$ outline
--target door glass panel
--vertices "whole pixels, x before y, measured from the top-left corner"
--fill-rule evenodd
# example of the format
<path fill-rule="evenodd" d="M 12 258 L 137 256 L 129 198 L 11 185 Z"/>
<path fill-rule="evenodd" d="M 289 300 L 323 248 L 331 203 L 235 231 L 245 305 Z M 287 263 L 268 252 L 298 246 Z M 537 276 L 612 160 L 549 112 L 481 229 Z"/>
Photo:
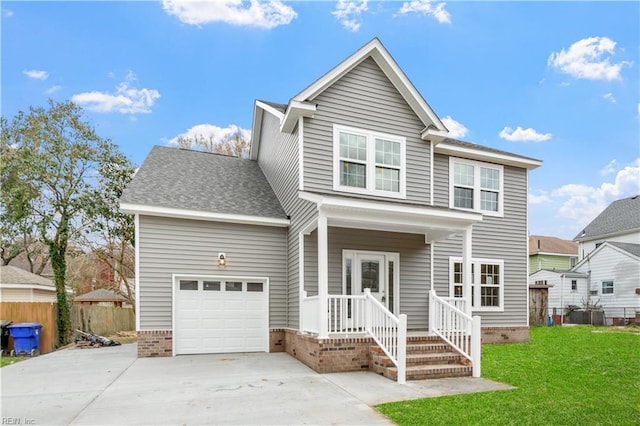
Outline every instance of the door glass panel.
<path fill-rule="evenodd" d="M 203 290 L 206 291 L 220 291 L 221 287 L 221 282 L 219 281 L 203 281 Z"/>
<path fill-rule="evenodd" d="M 378 261 L 361 261 L 361 276 L 362 288 L 370 288 L 372 292 L 379 292 L 380 285 L 379 280 L 379 275 L 378 271 L 380 266 Z"/>
<path fill-rule="evenodd" d="M 180 290 L 193 291 L 197 291 L 198 289 L 198 281 L 196 280 L 180 280 L 179 284 L 180 286 Z"/>
<path fill-rule="evenodd" d="M 225 290 L 228 291 L 242 291 L 242 282 L 236 282 L 228 281 L 226 282 L 225 283 Z"/>
<path fill-rule="evenodd" d="M 247 285 L 247 292 L 263 292 L 263 283 L 261 282 L 248 282 Z"/>

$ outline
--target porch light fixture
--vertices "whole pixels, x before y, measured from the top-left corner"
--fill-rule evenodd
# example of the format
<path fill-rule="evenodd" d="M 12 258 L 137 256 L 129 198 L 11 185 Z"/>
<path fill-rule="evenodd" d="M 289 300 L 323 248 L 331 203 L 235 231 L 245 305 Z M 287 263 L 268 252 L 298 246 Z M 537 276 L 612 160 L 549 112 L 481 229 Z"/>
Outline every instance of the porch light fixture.
<path fill-rule="evenodd" d="M 226 257 L 225 253 L 219 253 L 218 256 L 218 265 L 221 266 L 225 266 L 226 264 Z"/>

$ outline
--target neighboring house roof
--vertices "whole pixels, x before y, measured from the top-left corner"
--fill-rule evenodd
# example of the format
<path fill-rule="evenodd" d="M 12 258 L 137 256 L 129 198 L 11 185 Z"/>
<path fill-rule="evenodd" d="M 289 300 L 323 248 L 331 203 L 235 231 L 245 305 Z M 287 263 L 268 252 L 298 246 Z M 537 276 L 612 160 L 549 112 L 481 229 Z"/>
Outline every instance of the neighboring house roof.
<path fill-rule="evenodd" d="M 20 284 L 27 285 L 31 284 L 50 287 L 55 290 L 55 287 L 52 281 L 48 279 L 12 265 L 0 266 L 0 284 Z"/>
<path fill-rule="evenodd" d="M 576 242 L 553 237 L 532 235 L 529 238 L 529 255 L 542 254 L 551 254 L 574 255 L 578 255 L 578 246 Z"/>
<path fill-rule="evenodd" d="M 133 213 L 172 215 L 171 213 L 187 212 L 184 217 L 196 217 L 205 220 L 208 213 L 219 214 L 214 219 L 224 221 L 239 217 L 256 217 L 282 220 L 284 225 L 288 224 L 287 216 L 256 161 L 228 156 L 183 149 L 155 146 L 120 198 L 121 210 Z"/>
<path fill-rule="evenodd" d="M 541 269 L 529 275 L 532 277 L 542 272 L 551 273 L 559 275 L 564 275 L 565 277 L 574 278 L 587 278 L 588 274 L 577 272 L 571 271 L 571 270 L 549 269 Z"/>
<path fill-rule="evenodd" d="M 631 254 L 639 258 L 640 258 L 640 244 L 626 243 L 610 241 L 607 242 L 607 243 L 618 248 Z"/>
<path fill-rule="evenodd" d="M 629 231 L 640 230 L 640 196 L 635 196 L 615 201 L 606 208 L 573 239 L 576 241 L 587 241 L 611 235 L 615 235 Z"/>
<path fill-rule="evenodd" d="M 128 300 L 126 298 L 120 295 L 116 294 L 113 290 L 102 289 L 98 289 L 75 297 L 73 302 L 125 302 Z"/>

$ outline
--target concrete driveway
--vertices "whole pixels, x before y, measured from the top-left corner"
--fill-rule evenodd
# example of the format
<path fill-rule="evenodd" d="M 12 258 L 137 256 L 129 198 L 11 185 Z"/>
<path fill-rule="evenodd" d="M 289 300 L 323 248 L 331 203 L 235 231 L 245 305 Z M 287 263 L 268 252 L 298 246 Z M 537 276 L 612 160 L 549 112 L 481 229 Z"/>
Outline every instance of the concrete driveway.
<path fill-rule="evenodd" d="M 265 424 L 363 425 L 392 424 L 369 405 L 383 402 L 478 391 L 505 389 L 510 387 L 481 379 L 470 378 L 422 381 L 401 385 L 369 372 L 318 374 L 285 353 L 273 353 L 183 356 L 168 358 L 136 358 L 136 344 L 93 349 L 66 349 L 31 359 L 0 369 L 2 387 L 1 414 L 4 424 L 76 424 L 80 425 L 107 424 Z"/>

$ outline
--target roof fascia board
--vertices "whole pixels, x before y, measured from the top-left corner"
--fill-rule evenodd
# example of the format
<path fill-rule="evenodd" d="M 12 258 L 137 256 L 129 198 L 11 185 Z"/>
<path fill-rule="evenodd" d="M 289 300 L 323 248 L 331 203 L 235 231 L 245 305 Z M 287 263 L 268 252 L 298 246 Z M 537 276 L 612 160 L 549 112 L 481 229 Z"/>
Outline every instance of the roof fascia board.
<path fill-rule="evenodd" d="M 450 137 L 447 130 L 442 130 L 434 129 L 431 127 L 427 127 L 421 134 L 421 140 L 428 140 L 432 141 L 437 144 Z"/>
<path fill-rule="evenodd" d="M 289 219 L 270 218 L 266 217 L 244 215 L 221 213 L 207 212 L 161 207 L 133 204 L 121 203 L 119 209 L 128 214 L 135 214 L 177 218 L 234 223 L 252 225 L 258 225 L 280 227 L 287 227 L 291 224 Z"/>
<path fill-rule="evenodd" d="M 640 232 L 640 228 L 632 228 L 634 229 L 629 229 L 611 233 L 605 234 L 601 234 L 587 237 L 583 237 L 575 238 L 573 241 L 584 243 L 605 238 L 635 233 Z"/>
<path fill-rule="evenodd" d="M 560 256 L 564 257 L 571 256 L 578 256 L 578 253 L 569 253 L 549 252 L 545 252 L 539 251 L 541 252 L 533 252 L 529 254 L 532 255 L 543 255 Z"/>
<path fill-rule="evenodd" d="M 303 101 L 312 100 L 369 56 L 371 56 L 422 121 L 425 126 L 432 123 L 440 130 L 447 132 L 446 127 L 410 81 L 386 49 L 378 39 L 375 38 L 368 43 L 313 83 L 293 98 L 292 101 Z"/>
<path fill-rule="evenodd" d="M 281 119 L 280 131 L 286 133 L 291 133 L 295 127 L 300 117 L 313 117 L 316 110 L 316 105 L 308 102 L 293 100 L 290 102 L 284 115 Z"/>
<path fill-rule="evenodd" d="M 435 152 L 441 154 L 457 157 L 461 157 L 511 166 L 522 168 L 526 168 L 527 170 L 531 170 L 541 166 L 542 162 L 538 160 L 530 159 L 499 153 L 491 152 L 465 147 L 456 146 L 445 142 L 436 144 L 435 148 Z"/>
<path fill-rule="evenodd" d="M 275 116 L 278 120 L 282 121 L 284 114 L 267 104 L 263 102 L 256 100 L 254 106 L 254 110 L 252 128 L 252 138 L 250 148 L 250 154 L 249 156 L 251 160 L 257 160 L 259 150 L 262 121 L 264 111 L 268 112 Z"/>
<path fill-rule="evenodd" d="M 31 289 L 49 291 L 54 292 L 57 290 L 53 284 L 51 286 L 40 284 L 25 284 L 5 283 L 1 283 L 0 287 L 8 289 L 10 288 L 17 289 Z"/>
<path fill-rule="evenodd" d="M 477 222 L 482 220 L 482 214 L 477 213 L 448 210 L 444 211 L 427 208 L 385 203 L 367 200 L 358 200 L 347 198 L 319 195 L 301 191 L 299 193 L 300 198 L 317 204 L 318 208 L 327 208 L 331 209 L 335 208 L 368 210 L 372 212 L 377 212 L 387 214 L 401 214 L 419 216 L 429 218 L 463 222 Z"/>

